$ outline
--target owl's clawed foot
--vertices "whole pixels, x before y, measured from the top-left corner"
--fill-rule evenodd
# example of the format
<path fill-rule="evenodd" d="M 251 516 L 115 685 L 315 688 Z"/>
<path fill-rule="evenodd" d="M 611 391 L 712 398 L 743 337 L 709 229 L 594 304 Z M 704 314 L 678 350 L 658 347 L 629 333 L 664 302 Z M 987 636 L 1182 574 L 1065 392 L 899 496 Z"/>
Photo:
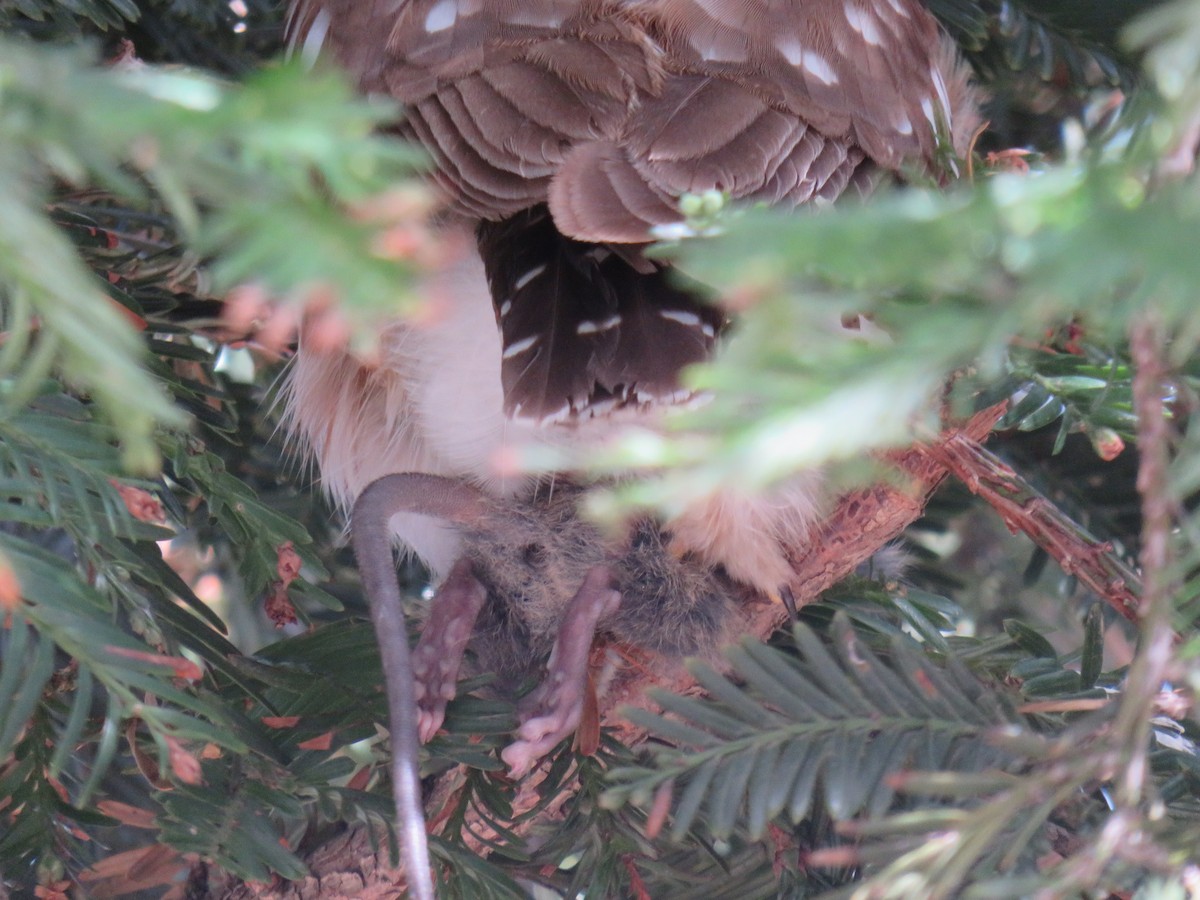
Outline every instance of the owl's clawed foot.
<path fill-rule="evenodd" d="M 590 650 L 599 620 L 615 612 L 621 600 L 620 594 L 611 587 L 611 575 L 605 566 L 596 566 L 589 571 L 582 585 L 570 603 L 559 629 L 547 667 L 546 679 L 521 702 L 519 709 L 521 724 L 517 733 L 519 738 L 502 752 L 502 758 L 509 767 L 509 776 L 518 778 L 528 773 L 540 759 L 579 726 L 585 703 Z"/>
<path fill-rule="evenodd" d="M 432 603 L 429 618 L 413 653 L 412 664 L 418 710 L 418 733 L 422 743 L 428 742 L 443 724 L 447 703 L 453 699 L 465 650 L 487 596 L 486 588 L 473 576 L 469 561 L 459 560 L 439 589 Z"/>

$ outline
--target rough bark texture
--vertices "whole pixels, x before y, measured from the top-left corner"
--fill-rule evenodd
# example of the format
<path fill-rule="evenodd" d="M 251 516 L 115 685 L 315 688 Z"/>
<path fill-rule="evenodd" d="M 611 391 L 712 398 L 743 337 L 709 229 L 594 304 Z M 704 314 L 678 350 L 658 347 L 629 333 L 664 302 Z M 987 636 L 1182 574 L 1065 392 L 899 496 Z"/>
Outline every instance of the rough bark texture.
<path fill-rule="evenodd" d="M 348 830 L 325 842 L 305 859 L 312 875 L 296 882 L 248 883 L 234 879 L 215 867 L 208 867 L 207 873 L 193 872 L 193 884 L 199 889 L 188 897 L 216 897 L 241 900 L 252 898 L 289 898 L 293 900 L 383 900 L 402 896 L 402 872 L 388 866 L 386 850 L 378 854 L 373 847 L 366 829 L 359 827 Z"/>
<path fill-rule="evenodd" d="M 1000 460 L 971 438 L 961 434 L 952 436 L 927 450 L 927 456 L 940 462 L 969 488 L 992 506 L 1012 532 L 1024 532 L 1068 573 L 1074 575 L 1128 621 L 1138 622 L 1140 582 L 1138 575 L 1114 553 L 1112 544 L 1096 539 Z"/>

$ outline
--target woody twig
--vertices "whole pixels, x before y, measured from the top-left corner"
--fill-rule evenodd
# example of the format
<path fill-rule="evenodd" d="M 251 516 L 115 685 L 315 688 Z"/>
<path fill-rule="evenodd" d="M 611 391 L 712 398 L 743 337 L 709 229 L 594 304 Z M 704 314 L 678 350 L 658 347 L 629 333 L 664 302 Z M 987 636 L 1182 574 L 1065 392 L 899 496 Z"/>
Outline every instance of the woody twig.
<path fill-rule="evenodd" d="M 1065 572 L 1075 576 L 1129 621 L 1137 621 L 1140 584 L 1137 574 L 1116 555 L 1111 543 L 1100 541 L 1071 519 L 1013 470 L 975 440 L 964 434 L 956 434 L 926 448 L 923 452 L 953 474 L 997 511 L 1012 533 L 1023 532 L 1060 564 Z"/>

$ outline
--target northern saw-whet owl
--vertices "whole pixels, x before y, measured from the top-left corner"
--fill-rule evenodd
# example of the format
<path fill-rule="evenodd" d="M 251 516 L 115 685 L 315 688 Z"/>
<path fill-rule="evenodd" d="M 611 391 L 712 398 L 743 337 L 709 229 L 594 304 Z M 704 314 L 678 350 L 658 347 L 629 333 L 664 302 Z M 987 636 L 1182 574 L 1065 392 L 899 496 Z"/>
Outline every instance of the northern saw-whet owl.
<path fill-rule="evenodd" d="M 791 206 L 832 202 L 851 186 L 867 187 L 878 173 L 911 167 L 936 173 L 945 158 L 965 154 L 980 120 L 965 66 L 920 0 L 295 0 L 290 23 L 292 45 L 309 57 L 324 51 L 354 76 L 363 91 L 390 95 L 406 107 L 401 132 L 427 149 L 444 206 L 437 225 L 447 261 L 422 287 L 433 311 L 418 321 L 395 321 L 382 330 L 379 357 L 366 362 L 340 350 L 300 348 L 288 377 L 289 427 L 313 455 L 328 493 L 346 510 L 375 479 L 395 473 L 423 473 L 465 480 L 498 496 L 524 492 L 525 481 L 503 477 L 497 462 L 529 443 L 590 447 L 612 438 L 627 423 L 653 427 L 665 410 L 694 399 L 679 383 L 680 370 L 711 357 L 726 314 L 644 250 L 683 221 L 680 198 L 716 190 L 731 200 Z M 787 548 L 801 544 L 821 511 L 819 479 L 802 474 L 761 497 L 720 489 L 662 524 L 673 552 L 770 596 L 785 593 L 791 572 Z M 418 897 L 432 897 L 416 779 L 415 732 L 427 737 L 442 720 L 428 693 L 452 687 L 454 670 L 437 668 L 450 640 L 446 628 L 422 658 L 428 627 L 414 659 L 426 695 L 419 722 L 402 722 L 415 700 L 391 705 L 395 751 L 398 816 L 409 834 L 410 883 Z M 381 520 L 445 582 L 433 609 L 472 606 L 473 578 L 460 567 L 460 533 L 422 514 L 390 514 Z M 519 772 L 572 728 L 580 706 L 578 685 L 567 699 L 543 695 L 504 757 Z M 615 592 L 591 570 L 578 596 L 590 593 L 594 612 L 566 617 L 576 656 Z"/>

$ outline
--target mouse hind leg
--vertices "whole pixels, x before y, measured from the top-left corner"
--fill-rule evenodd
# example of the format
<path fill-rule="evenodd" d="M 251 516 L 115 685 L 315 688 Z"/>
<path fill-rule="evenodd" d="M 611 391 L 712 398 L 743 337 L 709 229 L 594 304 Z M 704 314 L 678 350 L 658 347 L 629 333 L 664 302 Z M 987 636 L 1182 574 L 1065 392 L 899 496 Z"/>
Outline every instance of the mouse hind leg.
<path fill-rule="evenodd" d="M 460 558 L 438 590 L 432 602 L 429 616 L 413 654 L 412 665 L 418 709 L 418 732 L 422 743 L 428 742 L 442 725 L 449 700 L 453 699 L 465 651 L 487 597 L 487 591 L 474 575 L 469 561 Z"/>
<path fill-rule="evenodd" d="M 517 740 L 501 752 L 511 777 L 517 778 L 531 770 L 538 760 L 577 728 L 582 716 L 588 691 L 588 672 L 590 652 L 600 620 L 613 614 L 619 607 L 622 595 L 612 587 L 612 578 L 608 566 L 596 565 L 589 570 L 581 586 L 568 605 L 557 633 L 543 682 L 521 701 L 518 710 L 521 720 Z"/>

